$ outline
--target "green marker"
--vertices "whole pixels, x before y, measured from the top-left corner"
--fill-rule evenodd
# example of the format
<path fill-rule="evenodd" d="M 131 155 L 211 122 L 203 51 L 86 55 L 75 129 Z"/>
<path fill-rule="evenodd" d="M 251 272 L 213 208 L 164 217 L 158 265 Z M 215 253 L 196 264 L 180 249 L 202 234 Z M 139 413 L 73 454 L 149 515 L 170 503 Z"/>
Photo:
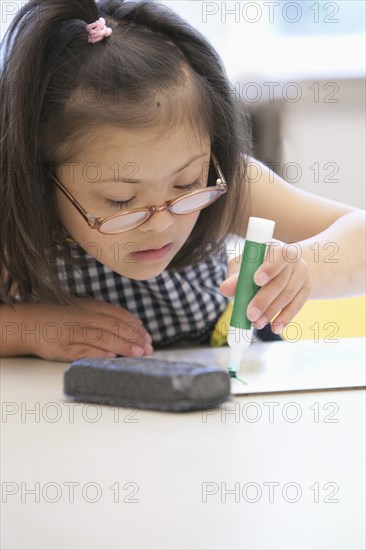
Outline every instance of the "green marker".
<path fill-rule="evenodd" d="M 247 308 L 250 302 L 258 291 L 260 287 L 254 283 L 254 274 L 262 264 L 266 256 L 267 246 L 272 240 L 275 222 L 271 220 L 254 217 L 250 217 L 249 220 L 239 275 L 237 285 L 228 335 L 228 344 L 231 348 L 230 361 L 229 359 L 228 371 L 231 377 L 236 377 L 237 371 L 239 370 L 244 350 L 250 345 L 253 332 L 253 325 L 246 315 Z"/>

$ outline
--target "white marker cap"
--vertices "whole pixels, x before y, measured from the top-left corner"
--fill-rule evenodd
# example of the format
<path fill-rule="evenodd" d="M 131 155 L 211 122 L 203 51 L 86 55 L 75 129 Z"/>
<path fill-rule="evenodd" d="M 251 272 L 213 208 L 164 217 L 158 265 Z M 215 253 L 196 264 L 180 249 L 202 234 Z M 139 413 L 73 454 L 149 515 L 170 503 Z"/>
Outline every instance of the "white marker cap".
<path fill-rule="evenodd" d="M 246 240 L 261 243 L 266 243 L 271 242 L 274 230 L 275 222 L 276 221 L 255 217 L 250 217 L 249 219 L 247 231 L 246 236 Z"/>

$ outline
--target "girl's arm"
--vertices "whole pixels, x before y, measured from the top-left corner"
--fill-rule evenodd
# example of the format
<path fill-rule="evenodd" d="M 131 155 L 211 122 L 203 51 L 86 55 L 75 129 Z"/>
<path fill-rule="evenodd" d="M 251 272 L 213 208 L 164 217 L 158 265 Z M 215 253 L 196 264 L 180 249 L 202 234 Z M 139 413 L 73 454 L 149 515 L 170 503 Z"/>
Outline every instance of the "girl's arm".
<path fill-rule="evenodd" d="M 288 183 L 259 161 L 252 159 L 249 166 L 248 179 L 251 197 L 251 210 L 244 221 L 242 235 L 245 236 L 248 215 L 272 219 L 276 222 L 274 238 L 289 244 L 288 248 L 289 256 L 293 261 L 295 257 L 304 259 L 308 265 L 311 283 L 311 289 L 308 299 L 345 298 L 365 293 L 365 211 L 351 206 L 317 196 L 294 187 Z"/>
<path fill-rule="evenodd" d="M 32 354 L 33 350 L 31 344 L 32 336 L 31 338 L 32 329 L 27 330 L 26 327 L 31 320 L 28 315 L 31 309 L 24 304 L 0 304 L 0 332 L 1 336 L 0 343 L 0 357 L 6 357 L 28 355 Z M 35 338 L 33 329 L 33 339 Z"/>

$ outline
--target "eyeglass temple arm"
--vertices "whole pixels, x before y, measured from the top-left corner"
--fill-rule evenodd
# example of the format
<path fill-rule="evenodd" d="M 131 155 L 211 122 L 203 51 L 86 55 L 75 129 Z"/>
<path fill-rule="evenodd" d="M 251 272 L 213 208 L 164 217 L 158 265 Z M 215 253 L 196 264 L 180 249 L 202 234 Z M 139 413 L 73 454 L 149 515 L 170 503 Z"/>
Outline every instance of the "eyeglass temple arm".
<path fill-rule="evenodd" d="M 224 176 L 222 172 L 219 164 L 213 152 L 211 154 L 213 162 L 217 172 L 218 173 L 222 183 L 225 185 L 226 185 L 226 181 Z"/>
<path fill-rule="evenodd" d="M 69 192 L 63 185 L 61 182 L 59 182 L 49 171 L 49 174 L 53 179 L 59 188 L 79 212 L 87 222 L 90 225 L 92 225 L 92 220 L 90 219 L 95 217 L 87 213 L 84 209 Z"/>

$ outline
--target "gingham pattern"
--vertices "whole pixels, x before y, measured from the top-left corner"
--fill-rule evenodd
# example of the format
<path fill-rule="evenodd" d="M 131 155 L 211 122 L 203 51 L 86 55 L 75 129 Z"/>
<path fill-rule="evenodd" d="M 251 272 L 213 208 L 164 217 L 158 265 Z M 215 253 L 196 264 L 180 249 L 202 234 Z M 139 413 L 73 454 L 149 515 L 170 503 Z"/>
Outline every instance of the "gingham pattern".
<path fill-rule="evenodd" d="M 227 306 L 229 299 L 221 294 L 219 287 L 226 275 L 228 261 L 232 256 L 230 252 L 231 246 L 228 241 L 226 249 L 215 254 L 207 254 L 207 260 L 193 266 L 187 267 L 177 272 L 164 271 L 157 277 L 142 281 L 133 280 L 120 275 L 101 263 L 85 251 L 73 241 L 67 244 L 72 261 L 70 267 L 58 257 L 54 262 L 60 284 L 63 289 L 76 297 L 82 298 L 91 297 L 123 307 L 139 318 L 152 337 L 154 348 L 161 348 L 175 344 L 209 344 L 211 334 L 218 319 Z M 282 340 L 280 336 L 273 334 L 269 324 L 261 330 L 254 329 L 254 334 L 263 341 Z M 23 302 L 22 298 L 17 295 L 6 299 L 0 296 L 0 303 Z"/>
<path fill-rule="evenodd" d="M 70 267 L 58 258 L 56 264 L 61 287 L 76 297 L 92 296 L 97 299 L 118 305 L 126 309 L 141 320 L 153 339 L 154 346 L 163 347 L 182 341 L 193 343 L 208 343 L 210 335 L 220 314 L 225 310 L 229 298 L 224 297 L 219 290 L 219 286 L 226 276 L 227 264 L 221 259 L 222 254 L 211 255 L 207 260 L 196 265 L 187 267 L 177 272 L 164 271 L 156 277 L 146 280 L 132 280 L 117 273 L 97 260 L 75 243 L 70 245 L 71 257 L 75 259 L 80 268 Z"/>

